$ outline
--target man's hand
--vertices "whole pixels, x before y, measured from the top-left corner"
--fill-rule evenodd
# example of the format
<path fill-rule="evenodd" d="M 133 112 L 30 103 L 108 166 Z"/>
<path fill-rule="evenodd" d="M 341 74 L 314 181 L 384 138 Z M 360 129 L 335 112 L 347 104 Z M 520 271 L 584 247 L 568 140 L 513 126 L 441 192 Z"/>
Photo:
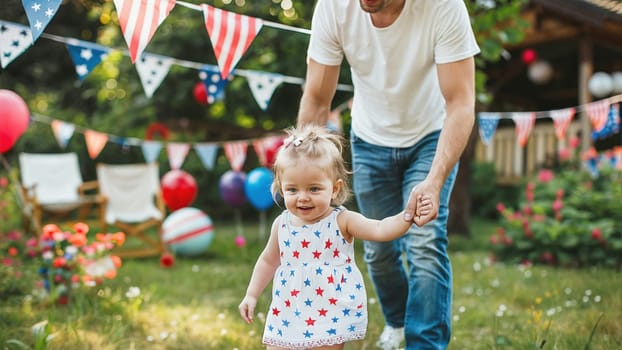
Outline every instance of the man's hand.
<path fill-rule="evenodd" d="M 438 211 L 440 206 L 440 190 L 431 184 L 427 179 L 415 186 L 411 192 L 405 209 L 404 219 L 407 221 L 411 221 L 420 227 L 435 219 L 438 215 Z"/>

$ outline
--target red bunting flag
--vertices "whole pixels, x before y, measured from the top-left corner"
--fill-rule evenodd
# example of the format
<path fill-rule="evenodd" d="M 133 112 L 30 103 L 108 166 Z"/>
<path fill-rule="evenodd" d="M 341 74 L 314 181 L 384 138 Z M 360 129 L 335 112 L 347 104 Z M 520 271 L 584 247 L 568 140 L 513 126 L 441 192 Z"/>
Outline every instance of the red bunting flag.
<path fill-rule="evenodd" d="M 121 28 L 128 46 L 132 64 L 139 57 L 150 41 L 158 27 L 168 16 L 176 4 L 176 0 L 114 0 Z"/>
<path fill-rule="evenodd" d="M 206 4 L 201 5 L 204 13 L 205 25 L 211 40 L 221 73 L 223 80 L 227 78 L 239 60 L 244 54 L 264 24 L 261 19 L 245 16 L 215 8 Z"/>
<path fill-rule="evenodd" d="M 593 102 L 586 105 L 587 114 L 592 124 L 594 131 L 598 132 L 602 130 L 605 126 L 607 122 L 610 106 L 609 101 L 605 99 L 600 101 Z"/>
<path fill-rule="evenodd" d="M 237 141 L 235 142 L 228 142 L 224 144 L 225 154 L 233 170 L 237 171 L 241 171 L 242 168 L 246 159 L 248 145 L 246 141 Z"/>
<path fill-rule="evenodd" d="M 566 131 L 572 120 L 575 114 L 575 108 L 568 108 L 564 109 L 550 111 L 550 116 L 553 120 L 556 135 L 559 140 L 564 140 L 566 135 Z"/>
<path fill-rule="evenodd" d="M 517 140 L 521 147 L 524 147 L 527 143 L 528 138 L 535 124 L 535 112 L 516 112 L 512 114 L 512 118 L 516 125 Z"/>

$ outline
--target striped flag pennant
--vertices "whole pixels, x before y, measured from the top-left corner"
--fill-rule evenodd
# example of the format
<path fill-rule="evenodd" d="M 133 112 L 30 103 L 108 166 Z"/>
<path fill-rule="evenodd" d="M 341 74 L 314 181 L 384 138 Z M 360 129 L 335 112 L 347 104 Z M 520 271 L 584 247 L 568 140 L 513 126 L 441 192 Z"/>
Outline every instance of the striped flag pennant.
<path fill-rule="evenodd" d="M 248 145 L 246 141 L 235 141 L 233 142 L 228 142 L 224 144 L 225 155 L 234 171 L 241 171 L 246 159 Z"/>
<path fill-rule="evenodd" d="M 607 115 L 607 120 L 604 126 L 598 131 L 592 131 L 592 139 L 595 140 L 606 138 L 611 136 L 619 132 L 620 127 L 620 123 L 619 108 L 617 104 L 612 104 Z"/>
<path fill-rule="evenodd" d="M 607 122 L 610 106 L 610 102 L 606 99 L 604 100 L 596 101 L 586 105 L 586 110 L 589 118 L 592 124 L 594 131 L 598 132 L 603 129 Z"/>
<path fill-rule="evenodd" d="M 566 132 L 568 127 L 572 121 L 576 111 L 575 108 L 571 107 L 572 108 L 568 108 L 550 111 L 550 116 L 553 120 L 555 132 L 558 139 L 560 140 L 564 140 L 566 136 Z"/>
<path fill-rule="evenodd" d="M 524 147 L 527 143 L 528 138 L 535 124 L 535 112 L 513 112 L 512 115 L 512 120 L 515 122 L 516 126 L 517 140 L 521 147 Z"/>
<path fill-rule="evenodd" d="M 500 114 L 495 112 L 478 112 L 478 118 L 479 134 L 483 144 L 488 145 L 492 139 L 496 131 L 500 117 Z"/>
<path fill-rule="evenodd" d="M 218 63 L 223 79 L 227 78 L 263 26 L 263 20 L 219 9 L 203 3 L 201 7 L 204 13 L 205 25 L 209 35 Z"/>
<path fill-rule="evenodd" d="M 165 20 L 176 4 L 176 0 L 114 0 L 121 28 L 128 47 L 132 63 L 139 57 L 150 41 L 160 24 Z"/>
<path fill-rule="evenodd" d="M 166 148 L 169 159 L 169 164 L 172 170 L 176 170 L 180 169 L 183 164 L 190 149 L 190 145 L 186 143 L 180 143 L 172 142 L 167 144 Z"/>
<path fill-rule="evenodd" d="M 89 129 L 84 132 L 85 141 L 87 146 L 88 153 L 91 159 L 95 159 L 101 152 L 107 143 L 109 138 L 107 134 L 92 130 Z"/>

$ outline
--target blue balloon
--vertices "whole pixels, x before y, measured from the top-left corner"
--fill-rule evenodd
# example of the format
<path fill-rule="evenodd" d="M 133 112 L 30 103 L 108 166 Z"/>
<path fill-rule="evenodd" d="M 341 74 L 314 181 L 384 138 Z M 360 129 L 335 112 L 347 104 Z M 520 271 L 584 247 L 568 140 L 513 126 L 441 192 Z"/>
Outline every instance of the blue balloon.
<path fill-rule="evenodd" d="M 219 184 L 219 188 L 221 197 L 225 202 L 234 207 L 238 208 L 242 206 L 246 201 L 244 186 L 246 174 L 240 171 L 229 170 L 222 175 Z"/>
<path fill-rule="evenodd" d="M 257 210 L 265 210 L 270 208 L 275 203 L 270 190 L 271 185 L 274 179 L 274 175 L 272 171 L 264 167 L 258 167 L 250 172 L 246 178 L 244 187 L 247 199 Z"/>

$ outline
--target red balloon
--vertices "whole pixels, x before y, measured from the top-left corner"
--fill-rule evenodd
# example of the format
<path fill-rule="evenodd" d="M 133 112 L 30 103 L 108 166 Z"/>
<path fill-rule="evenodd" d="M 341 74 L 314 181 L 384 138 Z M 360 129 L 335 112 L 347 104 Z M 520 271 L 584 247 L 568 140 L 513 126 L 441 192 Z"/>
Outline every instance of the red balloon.
<path fill-rule="evenodd" d="M 9 90 L 0 89 L 0 152 L 4 153 L 11 149 L 15 143 L 28 127 L 30 111 L 22 98 L 14 92 Z"/>
<path fill-rule="evenodd" d="M 208 104 L 208 100 L 207 91 L 204 83 L 202 82 L 197 82 L 193 88 L 193 92 L 194 98 L 196 102 L 203 105 L 207 105 Z"/>
<path fill-rule="evenodd" d="M 531 49 L 525 49 L 522 53 L 522 58 L 521 56 L 523 63 L 529 65 L 537 60 L 537 54 L 535 50 Z"/>
<path fill-rule="evenodd" d="M 161 180 L 161 184 L 163 199 L 168 208 L 173 211 L 189 206 L 194 200 L 197 194 L 197 184 L 193 176 L 183 170 L 175 169 L 166 173 Z"/>

